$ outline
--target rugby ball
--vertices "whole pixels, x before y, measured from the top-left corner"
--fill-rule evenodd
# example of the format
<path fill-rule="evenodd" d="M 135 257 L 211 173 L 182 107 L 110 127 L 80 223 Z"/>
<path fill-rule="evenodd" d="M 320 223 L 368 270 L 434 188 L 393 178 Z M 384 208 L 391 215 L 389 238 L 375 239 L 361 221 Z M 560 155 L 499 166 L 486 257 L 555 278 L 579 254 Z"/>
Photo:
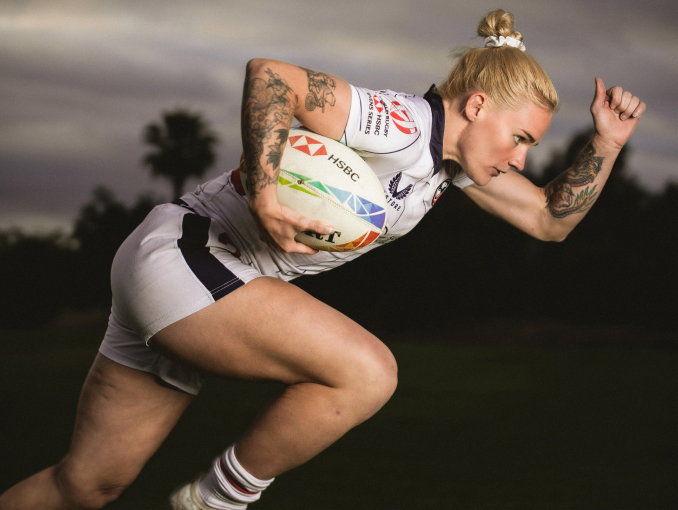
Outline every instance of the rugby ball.
<path fill-rule="evenodd" d="M 278 180 L 277 197 L 281 204 L 294 209 L 309 219 L 327 222 L 335 227 L 335 233 L 323 235 L 311 232 L 304 232 L 297 235 L 296 240 L 318 250 L 341 252 L 358 250 L 373 243 L 385 227 L 387 219 L 387 203 L 381 183 L 367 163 L 353 150 L 339 142 L 304 129 L 294 128 L 290 130 L 281 162 Z M 244 158 L 241 158 L 241 180 L 248 195 Z"/>

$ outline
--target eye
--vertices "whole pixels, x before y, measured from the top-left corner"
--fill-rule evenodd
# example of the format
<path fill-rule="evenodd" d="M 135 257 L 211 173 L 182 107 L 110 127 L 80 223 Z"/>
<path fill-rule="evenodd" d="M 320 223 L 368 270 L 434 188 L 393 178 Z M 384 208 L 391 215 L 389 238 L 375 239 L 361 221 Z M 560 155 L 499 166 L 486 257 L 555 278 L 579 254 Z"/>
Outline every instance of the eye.
<path fill-rule="evenodd" d="M 526 140 L 525 138 L 519 135 L 514 135 L 514 140 L 516 144 L 517 145 Z"/>

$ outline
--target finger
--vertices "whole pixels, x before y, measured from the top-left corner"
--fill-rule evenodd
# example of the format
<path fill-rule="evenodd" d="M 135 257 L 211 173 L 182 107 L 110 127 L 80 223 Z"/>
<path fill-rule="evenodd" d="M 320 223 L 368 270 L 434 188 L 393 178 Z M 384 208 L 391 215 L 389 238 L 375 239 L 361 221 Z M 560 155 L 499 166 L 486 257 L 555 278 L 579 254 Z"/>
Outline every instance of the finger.
<path fill-rule="evenodd" d="M 318 220 L 310 220 L 292 209 L 287 209 L 286 211 L 290 222 L 297 232 L 308 231 L 312 231 L 321 234 L 331 234 L 335 232 L 334 226 L 325 222 Z"/>
<path fill-rule="evenodd" d="M 314 254 L 318 251 L 294 239 L 287 239 L 277 243 L 273 238 L 270 237 L 264 240 L 270 249 L 276 251 L 281 251 L 285 253 L 295 253 Z"/>
<path fill-rule="evenodd" d="M 623 91 L 622 93 L 620 102 L 614 110 L 617 113 L 621 113 L 625 111 L 628 107 L 633 96 L 629 91 Z"/>
<path fill-rule="evenodd" d="M 298 253 L 312 255 L 318 253 L 318 250 L 312 248 L 302 243 L 296 241 L 292 241 L 280 247 L 281 250 L 286 253 Z"/>
<path fill-rule="evenodd" d="M 601 78 L 596 77 L 595 80 L 596 91 L 595 92 L 595 98 L 601 100 L 605 99 L 606 93 L 605 86 Z"/>
<path fill-rule="evenodd" d="M 320 221 L 308 221 L 306 228 L 303 228 L 304 232 L 309 230 L 321 234 L 331 234 L 335 232 L 335 227 L 327 223 Z"/>
<path fill-rule="evenodd" d="M 596 77 L 595 80 L 596 88 L 593 102 L 592 107 L 595 106 L 602 107 L 607 98 L 607 93 L 603 82 L 600 78 Z"/>
<path fill-rule="evenodd" d="M 620 119 L 625 120 L 631 116 L 638 106 L 641 100 L 636 96 L 632 96 L 625 108 L 620 114 Z"/>
<path fill-rule="evenodd" d="M 620 86 L 616 86 L 611 88 L 607 91 L 607 95 L 609 99 L 610 109 L 614 111 L 617 107 L 621 101 L 622 97 L 623 90 Z"/>
<path fill-rule="evenodd" d="M 642 101 L 641 101 L 638 106 L 632 114 L 633 118 L 640 118 L 646 109 L 646 104 Z"/>
<path fill-rule="evenodd" d="M 310 255 L 318 253 L 318 250 L 312 248 L 302 243 L 297 242 L 294 247 L 295 253 L 299 253 L 308 254 Z"/>

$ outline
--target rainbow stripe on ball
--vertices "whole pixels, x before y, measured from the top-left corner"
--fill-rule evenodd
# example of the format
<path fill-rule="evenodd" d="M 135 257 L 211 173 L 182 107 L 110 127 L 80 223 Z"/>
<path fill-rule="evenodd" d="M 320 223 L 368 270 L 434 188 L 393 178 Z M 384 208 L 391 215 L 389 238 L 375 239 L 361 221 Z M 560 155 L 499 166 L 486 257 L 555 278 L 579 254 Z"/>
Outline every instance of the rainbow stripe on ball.
<path fill-rule="evenodd" d="M 340 189 L 323 183 L 306 176 L 292 172 L 288 170 L 283 170 L 289 175 L 297 179 L 296 181 L 291 181 L 282 176 L 279 176 L 279 184 L 318 197 L 322 197 L 321 193 L 331 196 L 335 198 L 342 204 L 346 206 L 359 217 L 373 225 L 379 230 L 383 229 L 386 219 L 386 211 L 380 206 L 351 192 Z M 370 231 L 360 238 L 345 244 L 340 245 L 331 248 L 331 251 L 351 251 L 370 243 L 380 234 Z M 313 190 L 300 186 L 301 183 L 314 188 Z M 319 193 L 314 193 L 316 189 Z"/>
<path fill-rule="evenodd" d="M 304 184 L 311 186 L 321 192 L 335 197 L 341 203 L 345 205 L 358 216 L 381 230 L 386 220 L 386 213 L 384 209 L 376 204 L 351 192 L 339 189 L 302 175 L 285 170 L 286 173 L 295 177 Z M 279 175 L 279 183 L 296 190 L 316 196 L 322 196 L 300 186 L 297 182 L 290 181 Z"/>

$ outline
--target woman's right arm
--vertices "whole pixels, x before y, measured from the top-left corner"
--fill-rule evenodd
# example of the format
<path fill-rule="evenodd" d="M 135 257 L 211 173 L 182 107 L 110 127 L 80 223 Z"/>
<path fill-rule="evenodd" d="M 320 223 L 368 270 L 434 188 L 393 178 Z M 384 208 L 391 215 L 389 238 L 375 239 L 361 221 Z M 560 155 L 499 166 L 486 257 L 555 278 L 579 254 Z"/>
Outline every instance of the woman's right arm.
<path fill-rule="evenodd" d="M 254 59 L 248 63 L 243 96 L 241 118 L 241 128 L 247 175 L 247 183 L 250 194 L 249 209 L 258 225 L 261 237 L 272 248 L 278 248 L 286 252 L 306 253 L 311 254 L 316 251 L 294 240 L 297 233 L 310 230 L 320 233 L 332 233 L 334 228 L 322 222 L 309 220 L 293 210 L 279 205 L 276 195 L 279 169 L 282 156 L 292 122 L 295 117 L 310 130 L 333 139 L 340 139 L 347 123 L 351 101 L 351 89 L 346 82 L 332 76 L 274 60 Z"/>

